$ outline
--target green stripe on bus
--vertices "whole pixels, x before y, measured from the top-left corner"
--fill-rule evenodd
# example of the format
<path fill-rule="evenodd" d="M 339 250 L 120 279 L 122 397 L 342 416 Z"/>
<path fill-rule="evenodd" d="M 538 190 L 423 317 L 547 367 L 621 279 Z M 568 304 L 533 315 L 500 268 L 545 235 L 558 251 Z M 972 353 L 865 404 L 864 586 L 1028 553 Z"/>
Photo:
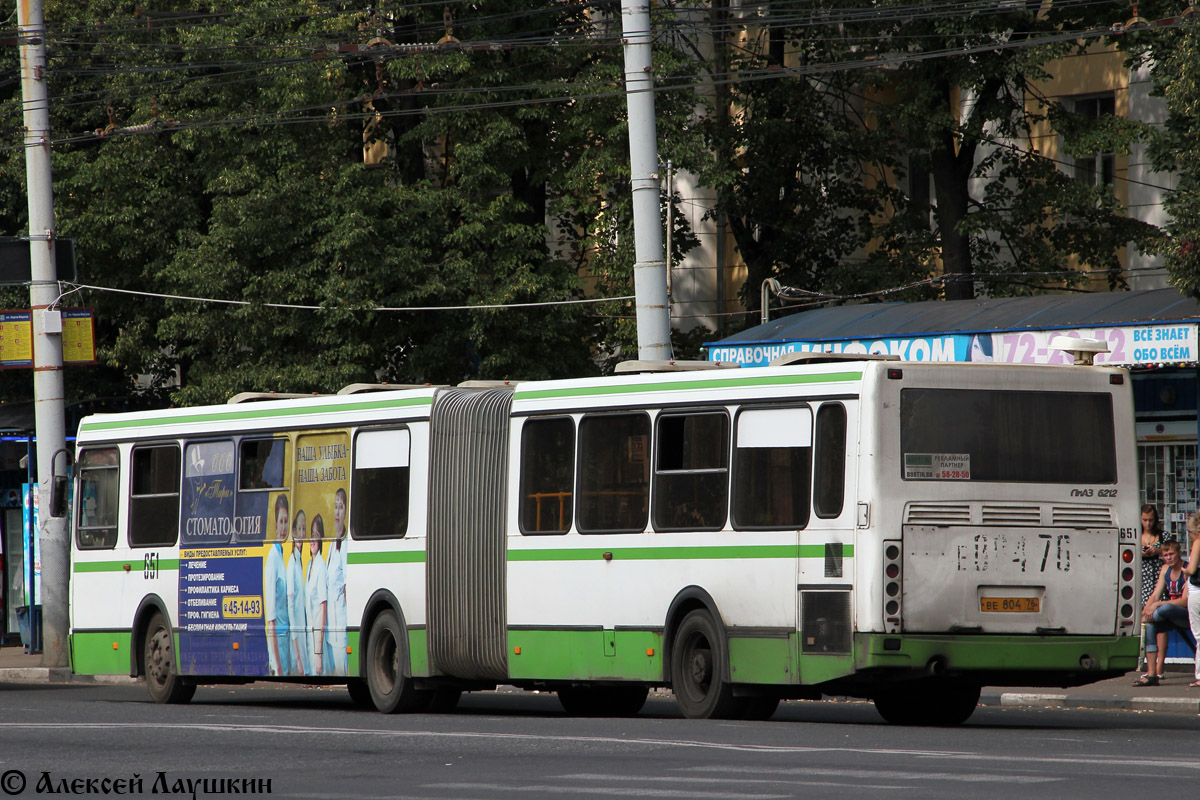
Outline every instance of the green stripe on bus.
<path fill-rule="evenodd" d="M 663 650 L 661 633 L 643 630 L 599 630 L 509 629 L 507 633 L 509 679 L 527 679 L 550 680 L 630 680 L 661 683 L 663 671 Z"/>
<path fill-rule="evenodd" d="M 603 558 L 605 553 L 611 554 L 613 560 L 674 560 L 793 558 L 825 558 L 825 544 L 808 545 L 745 545 L 715 546 L 673 546 L 634 548 L 592 548 L 539 550 L 509 549 L 508 561 L 585 561 Z M 843 545 L 842 551 L 843 557 L 853 557 L 853 545 Z"/>
<path fill-rule="evenodd" d="M 72 565 L 74 573 L 85 573 L 118 571 L 125 571 L 127 566 L 132 571 L 142 572 L 144 562 L 137 558 L 132 558 L 127 560 L 96 562 L 76 562 Z M 178 570 L 179 564 L 179 559 L 158 559 L 157 566 L 160 571 Z"/>
<path fill-rule="evenodd" d="M 508 561 L 559 561 L 592 560 L 603 557 L 603 553 L 608 552 L 623 560 L 661 560 L 678 559 L 691 560 L 737 558 L 825 558 L 825 544 L 807 544 L 803 545 L 679 546 L 675 547 L 558 549 L 548 550 L 508 550 Z M 352 552 L 347 555 L 348 564 L 374 564 L 423 563 L 427 560 L 425 550 L 397 552 Z M 131 570 L 142 570 L 142 563 L 137 558 L 128 560 L 93 562 L 74 562 L 73 569 L 74 573 L 123 572 L 128 564 Z M 173 571 L 179 568 L 179 559 L 160 559 L 157 564 L 160 571 Z M 843 545 L 842 557 L 853 557 L 853 545 Z"/>
<path fill-rule="evenodd" d="M 536 399 L 651 392 L 723 388 L 737 388 L 763 386 L 778 386 L 855 381 L 861 380 L 862 372 L 840 372 L 814 375 L 779 375 L 716 379 L 703 379 L 673 382 L 658 382 L 641 384 L 595 385 L 573 388 L 564 388 L 537 390 L 523 390 L 517 387 L 517 399 Z"/>
<path fill-rule="evenodd" d="M 69 636 L 70 644 L 71 666 L 74 673 L 84 675 L 104 675 L 109 674 L 128 675 L 131 661 L 130 650 L 132 637 L 129 631 L 74 633 Z"/>
<path fill-rule="evenodd" d="M 81 433 L 132 428 L 152 427 L 158 425 L 187 424 L 248 420 L 337 413 L 349 411 L 362 411 L 432 405 L 432 397 L 412 398 L 338 404 L 319 407 L 283 408 L 259 408 L 222 411 L 183 416 L 157 417 L 105 421 L 101 420 L 80 423 Z"/>
<path fill-rule="evenodd" d="M 348 552 L 347 557 L 347 564 L 379 564 L 402 563 L 423 563 L 426 559 L 425 551 L 387 552 Z"/>

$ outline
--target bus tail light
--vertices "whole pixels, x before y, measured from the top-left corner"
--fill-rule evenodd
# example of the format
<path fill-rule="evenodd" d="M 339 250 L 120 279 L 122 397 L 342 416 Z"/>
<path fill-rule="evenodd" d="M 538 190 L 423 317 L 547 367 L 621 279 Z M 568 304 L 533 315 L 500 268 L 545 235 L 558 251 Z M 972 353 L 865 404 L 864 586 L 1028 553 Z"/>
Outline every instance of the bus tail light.
<path fill-rule="evenodd" d="M 1133 628 L 1137 604 L 1133 602 L 1138 593 L 1137 578 L 1137 573 L 1131 565 L 1135 562 L 1136 553 L 1132 546 L 1122 546 L 1120 550 L 1120 572 L 1118 586 L 1120 598 L 1118 612 L 1118 623 L 1121 628 Z"/>
<path fill-rule="evenodd" d="M 883 542 L 883 591 L 884 631 L 890 633 L 899 632 L 901 627 L 902 585 L 902 542 L 891 540 Z"/>

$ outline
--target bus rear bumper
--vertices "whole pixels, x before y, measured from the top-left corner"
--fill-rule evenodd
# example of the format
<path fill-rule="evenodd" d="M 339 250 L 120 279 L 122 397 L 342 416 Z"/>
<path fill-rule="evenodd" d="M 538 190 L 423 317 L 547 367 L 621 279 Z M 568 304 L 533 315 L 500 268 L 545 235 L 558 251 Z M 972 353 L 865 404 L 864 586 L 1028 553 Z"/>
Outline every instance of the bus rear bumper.
<path fill-rule="evenodd" d="M 953 635 L 907 634 L 891 635 L 867 633 L 855 635 L 855 677 L 887 681 L 945 677 L 986 685 L 1021 686 L 1079 686 L 1122 675 L 1136 668 L 1139 646 L 1137 636 L 1003 635 Z"/>

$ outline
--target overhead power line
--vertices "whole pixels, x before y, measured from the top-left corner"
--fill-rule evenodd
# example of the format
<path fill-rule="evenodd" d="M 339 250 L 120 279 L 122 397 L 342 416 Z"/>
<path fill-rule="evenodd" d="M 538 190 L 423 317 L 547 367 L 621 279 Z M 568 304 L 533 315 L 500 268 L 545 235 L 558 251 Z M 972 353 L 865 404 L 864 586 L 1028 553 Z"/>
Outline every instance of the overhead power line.
<path fill-rule="evenodd" d="M 636 299 L 633 295 L 623 296 L 514 303 L 433 306 L 409 306 L 401 307 L 358 305 L 352 306 L 353 310 L 363 312 L 388 312 L 465 311 L 566 306 L 626 301 Z M 62 294 L 59 299 L 81 290 L 89 290 L 167 300 L 173 300 L 237 306 L 248 306 L 311 311 L 332 310 L 331 306 L 245 301 L 141 291 L 85 284 L 63 283 L 72 288 Z"/>

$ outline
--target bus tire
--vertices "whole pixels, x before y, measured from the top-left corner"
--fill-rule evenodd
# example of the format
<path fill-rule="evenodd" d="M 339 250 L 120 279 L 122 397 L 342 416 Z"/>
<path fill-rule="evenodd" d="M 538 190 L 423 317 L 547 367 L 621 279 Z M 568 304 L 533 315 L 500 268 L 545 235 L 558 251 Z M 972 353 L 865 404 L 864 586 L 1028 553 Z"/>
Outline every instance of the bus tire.
<path fill-rule="evenodd" d="M 427 709 L 430 713 L 450 713 L 455 710 L 462 693 L 461 689 L 446 687 L 440 687 L 429 692 L 429 697 Z"/>
<path fill-rule="evenodd" d="M 973 714 L 980 696 L 980 686 L 968 684 L 943 684 L 903 687 L 891 690 L 875 697 L 874 703 L 878 712 L 889 724 L 919 726 L 954 727 L 962 724 Z"/>
<path fill-rule="evenodd" d="M 770 719 L 776 711 L 781 699 L 777 697 L 743 697 L 743 707 L 740 712 L 739 718 L 743 720 L 756 721 L 765 721 Z"/>
<path fill-rule="evenodd" d="M 572 716 L 593 717 L 628 717 L 636 715 L 643 707 L 648 695 L 648 687 L 640 685 L 628 686 L 574 686 L 560 688 L 557 693 L 559 700 L 565 712 Z"/>
<path fill-rule="evenodd" d="M 671 676 L 672 690 L 685 717 L 704 719 L 708 718 L 737 719 L 745 704 L 743 698 L 734 697 L 731 684 L 724 680 L 724 646 L 719 630 L 706 610 L 698 609 L 686 614 L 673 639 Z"/>
<path fill-rule="evenodd" d="M 189 702 L 195 694 L 196 685 L 178 674 L 175 661 L 173 643 L 173 635 L 163 614 L 156 612 L 150 619 L 145 631 L 144 640 L 144 658 L 143 665 L 147 687 L 151 697 L 156 703 L 171 704 L 180 704 Z"/>
<path fill-rule="evenodd" d="M 383 713 L 405 713 L 420 710 L 429 702 L 428 693 L 418 691 L 411 676 L 406 674 L 407 660 L 406 640 L 397 616 L 394 611 L 388 609 L 378 614 L 371 627 L 367 647 L 367 657 L 366 678 L 371 700 L 377 710 Z"/>
<path fill-rule="evenodd" d="M 365 680 L 358 678 L 353 678 L 348 681 L 346 685 L 350 698 L 354 705 L 360 708 L 373 708 L 373 700 L 368 686 Z"/>

